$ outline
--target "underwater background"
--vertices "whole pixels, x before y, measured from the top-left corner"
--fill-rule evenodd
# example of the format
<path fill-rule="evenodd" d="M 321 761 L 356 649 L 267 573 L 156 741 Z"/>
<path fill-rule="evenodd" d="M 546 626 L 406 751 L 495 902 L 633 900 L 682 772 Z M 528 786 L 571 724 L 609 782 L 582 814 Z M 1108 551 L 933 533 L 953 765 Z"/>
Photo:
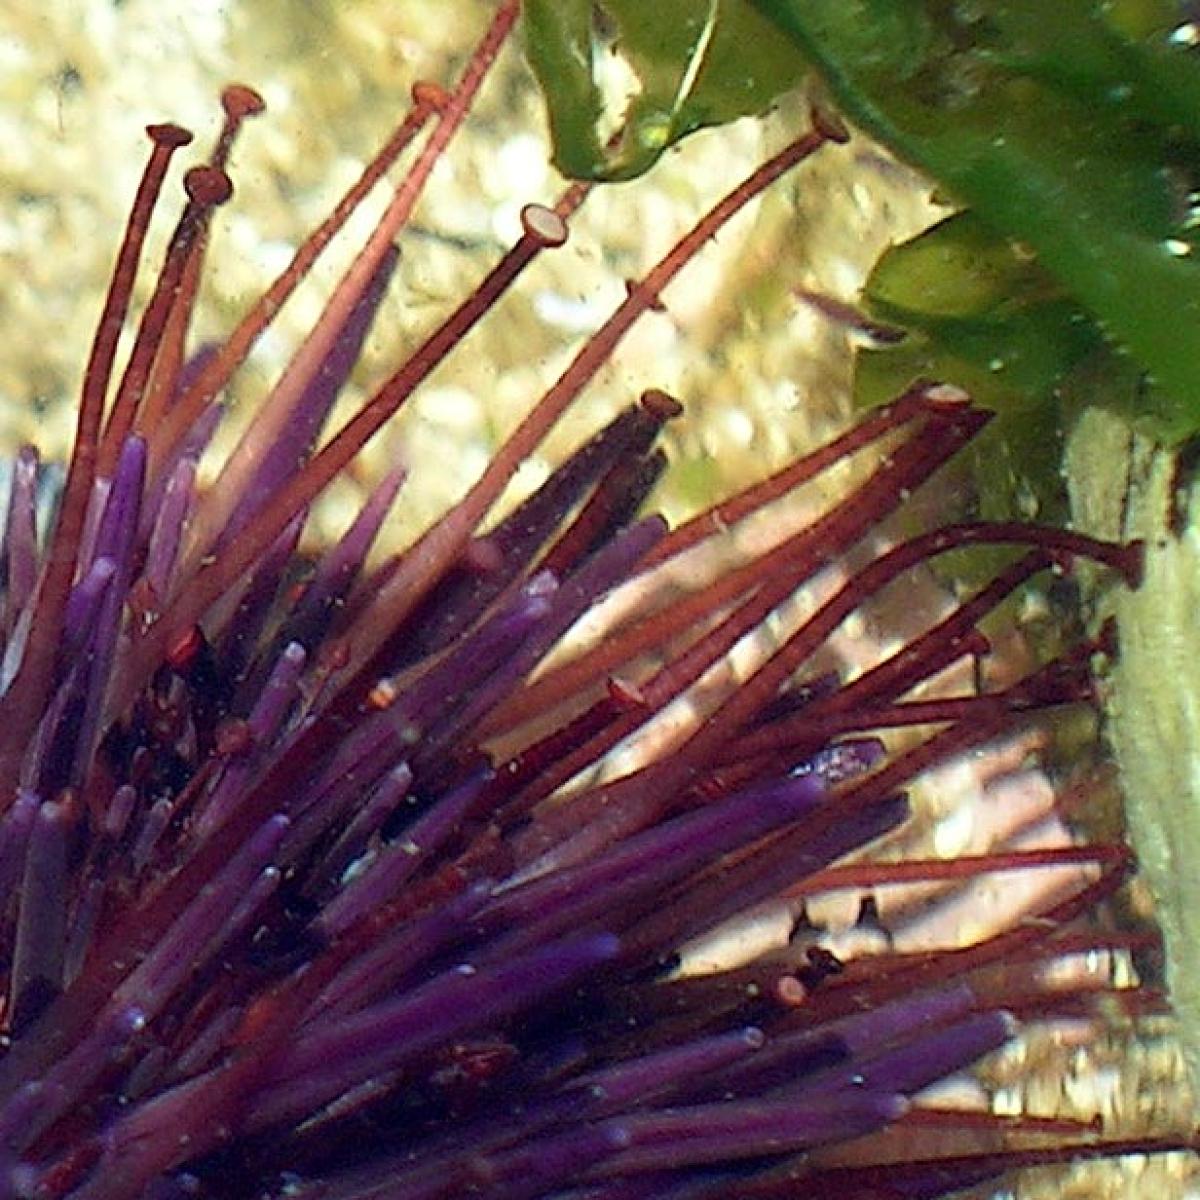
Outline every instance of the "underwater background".
<path fill-rule="evenodd" d="M 201 317 L 213 334 L 228 327 L 395 121 L 412 78 L 446 78 L 491 7 L 480 2 L 182 2 L 165 8 L 140 0 L 65 0 L 52 6 L 12 0 L 0 15 L 0 332 L 0 441 L 8 452 L 35 435 L 47 453 L 67 451 L 78 374 L 139 166 L 146 122 L 174 119 L 210 139 L 218 123 L 217 90 L 234 78 L 261 89 L 269 110 L 249 127 L 234 158 L 238 202 L 218 215 Z M 794 296 L 805 289 L 850 302 L 882 248 L 921 229 L 940 212 L 924 183 L 877 148 L 857 138 L 774 191 L 728 231 L 663 317 L 645 323 L 624 346 L 580 409 L 596 429 L 642 386 L 661 386 L 684 400 L 687 414 L 670 435 L 671 470 L 661 487 L 663 510 L 675 521 L 741 480 L 764 473 L 841 426 L 848 414 L 852 362 L 846 327 Z M 475 477 L 540 381 L 553 376 L 573 338 L 596 327 L 625 284 L 712 199 L 793 129 L 802 105 L 789 101 L 771 118 L 696 136 L 639 181 L 602 188 L 590 201 L 573 246 L 539 265 L 532 284 L 490 316 L 471 352 L 437 375 L 402 421 L 371 445 L 354 469 L 362 476 L 339 481 L 308 535 L 328 538 L 344 527 L 366 484 L 401 452 L 412 465 L 415 496 L 397 539 L 422 527 Z M 385 308 L 360 365 L 364 378 L 395 353 L 383 331 L 403 331 L 463 292 L 477 272 L 478 257 L 507 241 L 522 203 L 552 190 L 541 98 L 512 48 L 419 221 L 423 247 L 402 259 L 400 293 L 416 312 Z M 1176 1127 L 1190 1104 L 1180 1054 L 1166 1021 L 1155 1017 L 1070 1043 L 1037 1037 L 1004 1053 L 986 1069 L 988 1082 L 1008 1109 L 1106 1114 L 1114 1129 Z M 1164 695 L 1164 652 L 1187 673 L 1196 581 L 1190 502 L 1183 502 L 1184 529 L 1151 569 L 1153 591 L 1128 601 L 1123 710 L 1146 716 L 1149 729 L 1118 728 L 1128 787 L 1137 794 L 1189 792 L 1194 765 L 1189 727 L 1165 734 L 1143 695 Z M 1152 498 L 1173 487 L 1153 449 L 1099 418 L 1070 449 L 1076 504 L 1103 534 L 1155 532 L 1162 503 L 1128 504 L 1127 475 L 1111 466 L 1132 459 Z M 1028 1174 L 1017 1186 L 1019 1197 L 1156 1196 L 1169 1200 L 1200 1194 L 1194 1162 L 1172 1155 Z M 320 305 L 316 294 L 298 297 L 236 385 L 252 396 Z M 577 424 L 518 475 L 512 499 L 533 490 L 580 428 Z M 968 823 L 969 809 L 930 818 L 929 833 Z M 318 271 L 316 293 L 338 276 L 332 264 Z M 1189 709 L 1171 692 L 1170 713 Z"/>

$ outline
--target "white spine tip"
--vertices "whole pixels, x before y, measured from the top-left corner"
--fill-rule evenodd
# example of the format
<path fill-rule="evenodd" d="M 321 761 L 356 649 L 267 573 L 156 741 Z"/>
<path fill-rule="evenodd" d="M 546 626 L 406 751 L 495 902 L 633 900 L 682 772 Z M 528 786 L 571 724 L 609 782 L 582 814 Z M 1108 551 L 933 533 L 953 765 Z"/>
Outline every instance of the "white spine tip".
<path fill-rule="evenodd" d="M 521 221 L 525 234 L 544 248 L 557 248 L 567 241 L 569 231 L 565 220 L 550 208 L 536 204 L 528 204 L 521 210 Z"/>

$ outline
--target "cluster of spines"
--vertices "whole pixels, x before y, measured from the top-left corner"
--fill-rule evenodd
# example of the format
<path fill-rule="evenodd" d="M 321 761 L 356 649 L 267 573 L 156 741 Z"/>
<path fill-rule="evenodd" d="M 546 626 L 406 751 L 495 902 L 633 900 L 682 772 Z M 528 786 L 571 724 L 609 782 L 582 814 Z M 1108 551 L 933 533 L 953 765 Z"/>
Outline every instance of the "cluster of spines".
<path fill-rule="evenodd" d="M 924 383 L 799 462 L 675 530 L 637 513 L 664 462 L 654 440 L 679 405 L 652 390 L 576 451 L 508 518 L 484 524 L 511 475 L 674 276 L 737 209 L 843 129 L 826 117 L 727 196 L 641 281 L 514 433 L 467 496 L 413 546 L 368 570 L 366 557 L 404 482 L 399 469 L 382 479 L 346 536 L 314 561 L 296 551 L 309 505 L 540 252 L 562 243 L 585 189 L 572 186 L 554 208 L 528 207 L 520 242 L 343 428 L 321 444 L 321 429 L 395 267 L 394 241 L 517 15 L 504 3 L 454 91 L 418 86 L 410 114 L 355 188 L 221 348 L 189 358 L 186 338 L 212 210 L 232 193 L 224 167 L 239 123 L 261 106 L 248 88 L 226 92 L 226 125 L 208 164 L 188 173 L 188 199 L 119 385 L 109 383 L 151 208 L 183 131 L 159 126 L 85 376 L 76 444 L 48 542 L 36 538 L 37 463 L 28 452 L 15 465 L 6 527 L 0 843 L 8 1048 L 0 1064 L 0 1166 L 6 1191 L 47 1197 L 280 1191 L 311 1197 L 679 1197 L 829 1194 L 935 1196 L 1018 1162 L 1087 1149 L 1087 1130 L 1025 1122 L 1018 1149 L 882 1165 L 869 1146 L 841 1166 L 810 1152 L 884 1129 L 972 1131 L 970 1116 L 911 1109 L 911 1096 L 1008 1040 L 1013 1018 L 986 980 L 1002 958 L 1046 959 L 1078 948 L 1070 924 L 1116 888 L 1129 862 L 1114 847 L 981 861 L 979 871 L 1085 860 L 1097 874 L 1038 918 L 973 947 L 842 963 L 812 948 L 716 977 L 674 978 L 680 947 L 741 911 L 810 882 L 906 819 L 905 786 L 926 768 L 1005 732 L 1020 714 L 1088 699 L 1087 647 L 998 692 L 932 700 L 910 694 L 953 662 L 988 650 L 978 622 L 1037 572 L 1085 554 L 1136 580 L 1138 550 L 1017 524 L 950 525 L 883 549 L 851 572 L 748 678 L 715 695 L 692 727 L 656 737 L 650 761 L 613 780 L 594 769 L 707 677 L 790 596 L 854 551 L 987 421 L 963 396 Z M 221 416 L 220 393 L 262 329 L 360 199 L 430 123 L 430 135 L 328 308 L 210 488 L 197 487 L 197 465 Z M 1028 547 L 998 578 L 854 682 L 803 675 L 838 626 L 881 591 L 943 552 L 980 543 Z M 858 486 L 776 545 L 680 598 L 654 586 L 655 572 L 862 451 L 875 465 Z M 642 597 L 596 645 L 542 665 L 603 598 L 628 585 Z M 1038 988 L 1011 996 L 1032 1016 L 1071 1008 L 1076 998 Z M 937 731 L 889 755 L 876 734 L 908 725 Z"/>

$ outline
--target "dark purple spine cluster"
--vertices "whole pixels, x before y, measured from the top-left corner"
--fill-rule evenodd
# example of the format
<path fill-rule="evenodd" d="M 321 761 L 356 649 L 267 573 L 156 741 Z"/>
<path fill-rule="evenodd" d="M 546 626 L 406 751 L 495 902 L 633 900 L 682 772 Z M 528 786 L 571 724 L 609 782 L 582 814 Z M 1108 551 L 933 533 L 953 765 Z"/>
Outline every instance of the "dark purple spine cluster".
<path fill-rule="evenodd" d="M 685 945 L 896 829 L 907 817 L 905 786 L 926 767 L 1005 732 L 1021 713 L 1088 698 L 1087 646 L 1001 691 L 933 701 L 912 698 L 914 688 L 984 645 L 977 623 L 1034 573 L 1083 553 L 1133 578 L 1137 552 L 1025 525 L 953 525 L 863 556 L 880 524 L 982 427 L 987 417 L 959 395 L 923 383 L 834 442 L 677 530 L 639 511 L 665 461 L 654 440 L 679 405 L 651 390 L 565 460 L 535 494 L 490 526 L 487 516 L 513 472 L 687 260 L 746 201 L 841 130 L 827 118 L 738 187 L 640 283 L 513 435 L 473 490 L 412 547 L 368 566 L 375 537 L 402 494 L 401 470 L 382 478 L 344 538 L 315 557 L 297 551 L 310 503 L 536 255 L 561 243 L 584 189 L 526 211 L 524 235 L 510 253 L 342 430 L 320 439 L 396 264 L 395 238 L 517 14 L 505 3 L 455 91 L 421 85 L 411 114 L 354 191 L 225 345 L 193 356 L 185 339 L 212 210 L 231 193 L 223 166 L 238 123 L 260 106 L 247 88 L 226 93 L 227 127 L 209 163 L 188 173 L 188 200 L 120 382 L 109 379 L 150 208 L 182 131 L 160 126 L 86 375 L 77 442 L 49 535 L 37 537 L 40 468 L 31 450 L 14 462 L 4 539 L 0 732 L 0 961 L 6 1037 L 0 1064 L 0 1195 L 91 1200 L 186 1195 L 378 1198 L 939 1196 L 1021 1160 L 1020 1152 L 949 1156 L 924 1144 L 912 1097 L 1006 1042 L 1015 1023 L 989 973 L 1014 957 L 1053 958 L 1056 938 L 1118 884 L 1125 857 L 1098 853 L 1099 874 L 1030 924 L 971 947 L 843 962 L 803 941 L 737 970 L 701 976 L 678 971 Z M 245 438 L 206 489 L 196 482 L 230 373 L 352 207 L 425 127 L 430 129 L 381 224 Z M 817 668 L 823 646 L 847 617 L 937 554 L 979 542 L 1027 547 L 1026 556 L 852 683 Z M 656 573 L 855 454 L 875 464 L 853 491 L 752 559 L 682 593 Z M 796 589 L 821 581 L 826 598 L 745 680 L 697 689 Z M 619 588 L 638 594 L 601 641 L 585 647 L 570 632 Z M 914 1139 L 904 1170 L 886 1163 L 870 1136 L 890 1125 Z M 643 765 L 613 778 L 602 771 L 613 748 L 643 741 Z M 691 696 L 700 709 L 691 724 L 663 725 L 668 705 Z M 879 733 L 908 724 L 927 733 L 889 752 Z"/>

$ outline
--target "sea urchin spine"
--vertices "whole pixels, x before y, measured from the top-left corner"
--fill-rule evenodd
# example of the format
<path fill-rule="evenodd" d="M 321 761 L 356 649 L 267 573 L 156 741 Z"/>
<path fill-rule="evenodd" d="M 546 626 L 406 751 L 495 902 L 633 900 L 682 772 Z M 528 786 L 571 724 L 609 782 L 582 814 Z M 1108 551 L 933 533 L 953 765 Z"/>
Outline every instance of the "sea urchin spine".
<path fill-rule="evenodd" d="M 1073 1010 L 1074 994 L 990 986 L 999 961 L 1070 953 L 1073 921 L 1118 886 L 1129 860 L 1115 847 L 981 861 L 978 870 L 1086 862 L 1093 873 L 1028 924 L 965 948 L 841 961 L 815 945 L 714 975 L 677 971 L 684 944 L 759 903 L 833 877 L 835 863 L 906 820 L 905 786 L 925 768 L 1006 731 L 1021 714 L 1088 699 L 1087 647 L 997 691 L 934 700 L 911 693 L 954 662 L 988 650 L 978 622 L 1035 573 L 1083 554 L 1136 581 L 1138 550 L 1024 525 L 958 524 L 878 548 L 873 533 L 988 420 L 962 395 L 923 382 L 837 440 L 676 530 L 636 512 L 664 463 L 654 439 L 680 406 L 651 390 L 563 462 L 538 491 L 488 529 L 484 524 L 512 475 L 673 277 L 747 200 L 843 130 L 827 117 L 738 186 L 639 283 L 512 435 L 468 494 L 410 548 L 366 570 L 367 554 L 404 481 L 399 469 L 383 479 L 344 538 L 314 560 L 296 551 L 308 507 L 539 253 L 562 243 L 585 189 L 572 186 L 554 207 L 527 207 L 520 241 L 343 428 L 321 444 L 321 429 L 396 264 L 395 241 L 517 15 L 504 3 L 454 91 L 418 85 L 410 114 L 356 186 L 222 347 L 192 357 L 186 339 L 213 208 L 232 194 L 224 166 L 239 123 L 261 106 L 246 88 L 226 92 L 226 124 L 210 161 L 187 174 L 188 200 L 111 403 L 111 374 L 150 214 L 183 131 L 159 126 L 86 371 L 75 448 L 46 546 L 35 536 L 39 465 L 29 450 L 14 465 L 5 537 L 0 767 L 0 921 L 7 1042 L 0 1068 L 0 1191 L 21 1196 L 287 1195 L 342 1200 L 451 1197 L 936 1196 L 1025 1160 L 1112 1149 L 1072 1125 L 989 1121 L 912 1105 L 910 1097 L 1004 1043 L 1014 1028 L 1006 997 L 1033 1016 Z M 386 213 L 244 439 L 206 489 L 196 469 L 220 417 L 219 396 L 258 335 L 357 203 L 430 126 Z M 851 683 L 813 666 L 833 632 L 874 596 L 942 552 L 980 543 L 1027 547 L 1024 558 Z M 678 595 L 660 573 L 855 455 L 874 464 L 856 489 L 746 562 Z M 825 598 L 739 681 L 720 684 L 722 666 L 796 590 L 812 584 Z M 616 593 L 634 598 L 590 648 L 566 635 Z M 612 779 L 596 772 L 615 746 L 635 744 L 643 761 Z M 892 1124 L 911 1148 L 901 1167 L 869 1136 Z M 905 725 L 937 731 L 889 753 L 877 734 Z M 691 722 L 659 719 L 681 697 L 697 707 Z M 1027 1141 L 1001 1151 L 988 1139 L 1009 1132 Z M 845 1160 L 816 1150 L 853 1143 Z M 961 1153 L 936 1150 L 950 1130 Z"/>

